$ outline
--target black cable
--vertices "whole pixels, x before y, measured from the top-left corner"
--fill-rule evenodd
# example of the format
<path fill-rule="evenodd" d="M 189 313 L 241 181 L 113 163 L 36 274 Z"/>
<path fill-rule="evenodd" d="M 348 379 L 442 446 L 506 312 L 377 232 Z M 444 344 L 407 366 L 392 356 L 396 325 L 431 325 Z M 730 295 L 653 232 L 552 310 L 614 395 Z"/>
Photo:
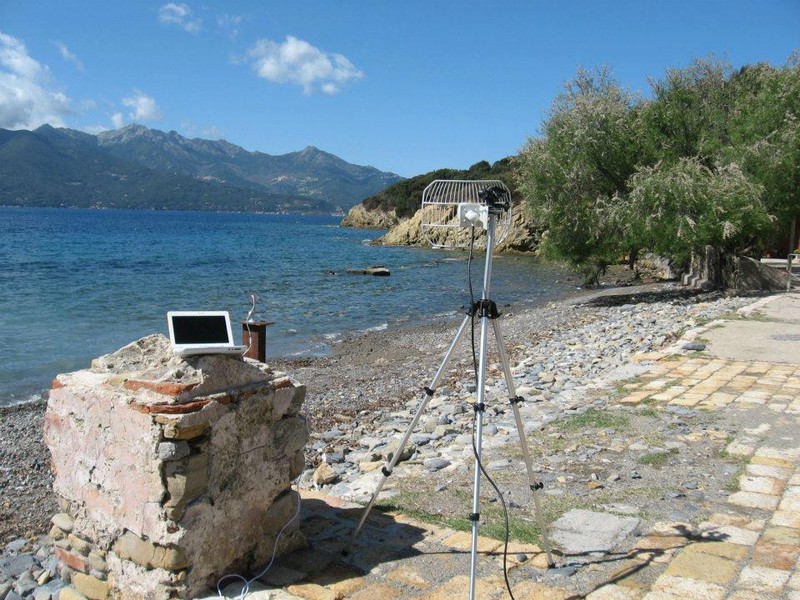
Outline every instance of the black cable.
<path fill-rule="evenodd" d="M 506 587 L 511 600 L 515 600 L 508 576 L 508 567 L 507 562 L 510 533 L 509 519 L 507 506 L 502 493 L 484 467 L 477 450 L 476 441 L 478 419 L 482 417 L 482 412 L 477 406 L 474 412 L 473 429 L 471 438 L 473 452 L 478 468 L 494 490 L 501 503 L 503 510 L 505 529 L 503 560 L 503 571 Z M 476 390 L 479 384 L 477 356 L 475 341 L 475 316 L 478 312 L 475 304 L 471 268 L 474 255 L 475 227 L 473 226 L 470 240 L 468 264 L 468 285 L 470 297 L 471 331 L 471 344 L 474 376 L 476 384 Z"/>

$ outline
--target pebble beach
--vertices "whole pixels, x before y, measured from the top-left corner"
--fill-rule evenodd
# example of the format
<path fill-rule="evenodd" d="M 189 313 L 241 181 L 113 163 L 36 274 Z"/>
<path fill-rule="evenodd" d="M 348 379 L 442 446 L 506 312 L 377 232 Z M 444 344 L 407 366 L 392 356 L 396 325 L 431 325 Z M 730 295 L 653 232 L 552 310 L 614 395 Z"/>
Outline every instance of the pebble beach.
<path fill-rule="evenodd" d="M 637 374 L 647 364 L 632 364 L 630 358 L 674 344 L 684 332 L 753 302 L 755 298 L 693 292 L 670 282 L 579 293 L 560 302 L 534 307 L 501 306 L 500 326 L 518 394 L 526 399 L 523 410 L 526 433 L 533 434 L 547 424 L 586 408 L 587 389 L 601 389 Z M 457 331 L 459 321 L 444 321 L 411 328 L 370 332 L 344 340 L 329 356 L 308 359 L 270 361 L 275 369 L 284 371 L 309 388 L 304 408 L 312 435 L 306 451 L 306 470 L 299 485 L 358 502 L 368 498 L 375 480 L 374 470 L 381 465 L 408 426 Z M 46 402 L 42 401 L 0 409 L 0 600 L 55 598 L 64 581 L 52 551 L 54 540 L 49 537 L 51 516 L 59 511 L 52 493 L 48 453 L 42 442 L 42 420 Z M 463 472 L 471 468 L 471 452 L 465 451 L 471 438 L 472 412 L 468 404 L 475 391 L 470 335 L 468 331 L 451 355 L 436 394 L 425 411 L 404 457 L 420 469 L 433 473 L 454 465 Z M 494 339 L 491 335 L 488 354 L 487 407 L 491 421 L 483 431 L 487 448 L 514 442 L 506 389 Z"/>

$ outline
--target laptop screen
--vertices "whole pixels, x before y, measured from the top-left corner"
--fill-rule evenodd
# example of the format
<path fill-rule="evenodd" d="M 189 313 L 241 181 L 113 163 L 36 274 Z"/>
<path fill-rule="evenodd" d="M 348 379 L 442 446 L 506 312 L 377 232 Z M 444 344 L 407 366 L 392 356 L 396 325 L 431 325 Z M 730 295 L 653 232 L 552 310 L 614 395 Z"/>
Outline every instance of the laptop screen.
<path fill-rule="evenodd" d="M 174 338 L 174 344 L 226 344 L 230 343 L 228 322 L 225 314 L 194 314 L 192 315 L 173 315 L 171 319 Z"/>

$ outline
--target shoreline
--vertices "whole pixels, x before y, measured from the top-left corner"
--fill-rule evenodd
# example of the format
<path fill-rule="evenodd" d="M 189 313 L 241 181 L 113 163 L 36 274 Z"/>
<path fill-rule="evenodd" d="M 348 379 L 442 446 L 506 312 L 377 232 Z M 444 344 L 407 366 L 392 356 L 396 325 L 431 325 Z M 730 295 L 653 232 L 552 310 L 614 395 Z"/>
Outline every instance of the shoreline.
<path fill-rule="evenodd" d="M 435 323 L 401 327 L 350 335 L 337 344 L 328 356 L 267 360 L 270 366 L 289 375 L 309 388 L 303 409 L 313 436 L 307 447 L 307 470 L 317 467 L 326 446 L 321 435 L 347 422 L 358 424 L 366 432 L 392 412 L 410 403 L 419 403 L 421 389 L 430 382 L 456 332 L 457 320 L 442 319 Z M 0 546 L 19 538 L 32 539 L 49 531 L 49 519 L 57 510 L 57 503 L 51 487 L 50 456 L 42 440 L 42 424 L 47 400 L 41 399 L 33 402 L 0 407 L 0 488 Z M 512 367 L 523 363 L 535 354 L 537 348 L 586 324 L 602 322 L 614 304 L 639 300 L 651 302 L 702 302 L 706 298 L 713 299 L 711 311 L 717 310 L 722 294 L 700 294 L 672 283 L 616 286 L 598 290 L 578 290 L 558 300 L 532 306 L 501 306 L 502 333 Z M 453 353 L 445 386 L 453 386 L 472 369 L 467 339 L 461 339 L 462 348 Z M 735 305 L 753 300 L 733 296 Z M 552 394 L 546 388 L 529 392 Z M 578 377 L 592 377 L 589 372 Z"/>

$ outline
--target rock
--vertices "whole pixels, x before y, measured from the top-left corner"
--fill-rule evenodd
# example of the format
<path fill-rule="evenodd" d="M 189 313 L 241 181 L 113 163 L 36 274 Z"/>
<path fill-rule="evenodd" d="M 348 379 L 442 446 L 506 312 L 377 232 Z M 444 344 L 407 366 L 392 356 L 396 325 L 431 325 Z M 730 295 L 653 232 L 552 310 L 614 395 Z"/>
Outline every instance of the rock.
<path fill-rule="evenodd" d="M 340 225 L 343 227 L 348 227 L 368 229 L 389 229 L 400 223 L 395 211 L 384 211 L 377 209 L 368 209 L 362 204 L 358 204 L 350 209 Z"/>
<path fill-rule="evenodd" d="M 607 513 L 601 513 L 585 510 L 570 510 L 552 524 L 552 539 L 559 544 L 565 554 L 583 554 L 593 552 L 608 552 L 623 541 L 628 536 L 634 533 L 639 524 L 639 519 L 631 517 L 620 517 Z"/>
<path fill-rule="evenodd" d="M 51 523 L 66 533 L 70 533 L 72 531 L 74 523 L 73 518 L 69 514 L 65 513 L 56 513 L 51 519 Z"/>
<path fill-rule="evenodd" d="M 315 485 L 319 487 L 333 483 L 340 477 L 329 464 L 323 462 L 317 468 L 312 476 L 312 480 Z"/>
<path fill-rule="evenodd" d="M 706 347 L 704 343 L 693 342 L 682 345 L 682 350 L 693 351 L 704 351 Z"/>
<path fill-rule="evenodd" d="M 352 268 L 345 271 L 349 274 L 355 274 L 377 276 L 390 276 L 390 270 L 383 266 L 375 266 L 362 269 L 356 269 Z"/>
<path fill-rule="evenodd" d="M 437 471 L 451 465 L 451 461 L 441 458 L 432 458 L 424 461 L 423 466 L 431 471 Z"/>

